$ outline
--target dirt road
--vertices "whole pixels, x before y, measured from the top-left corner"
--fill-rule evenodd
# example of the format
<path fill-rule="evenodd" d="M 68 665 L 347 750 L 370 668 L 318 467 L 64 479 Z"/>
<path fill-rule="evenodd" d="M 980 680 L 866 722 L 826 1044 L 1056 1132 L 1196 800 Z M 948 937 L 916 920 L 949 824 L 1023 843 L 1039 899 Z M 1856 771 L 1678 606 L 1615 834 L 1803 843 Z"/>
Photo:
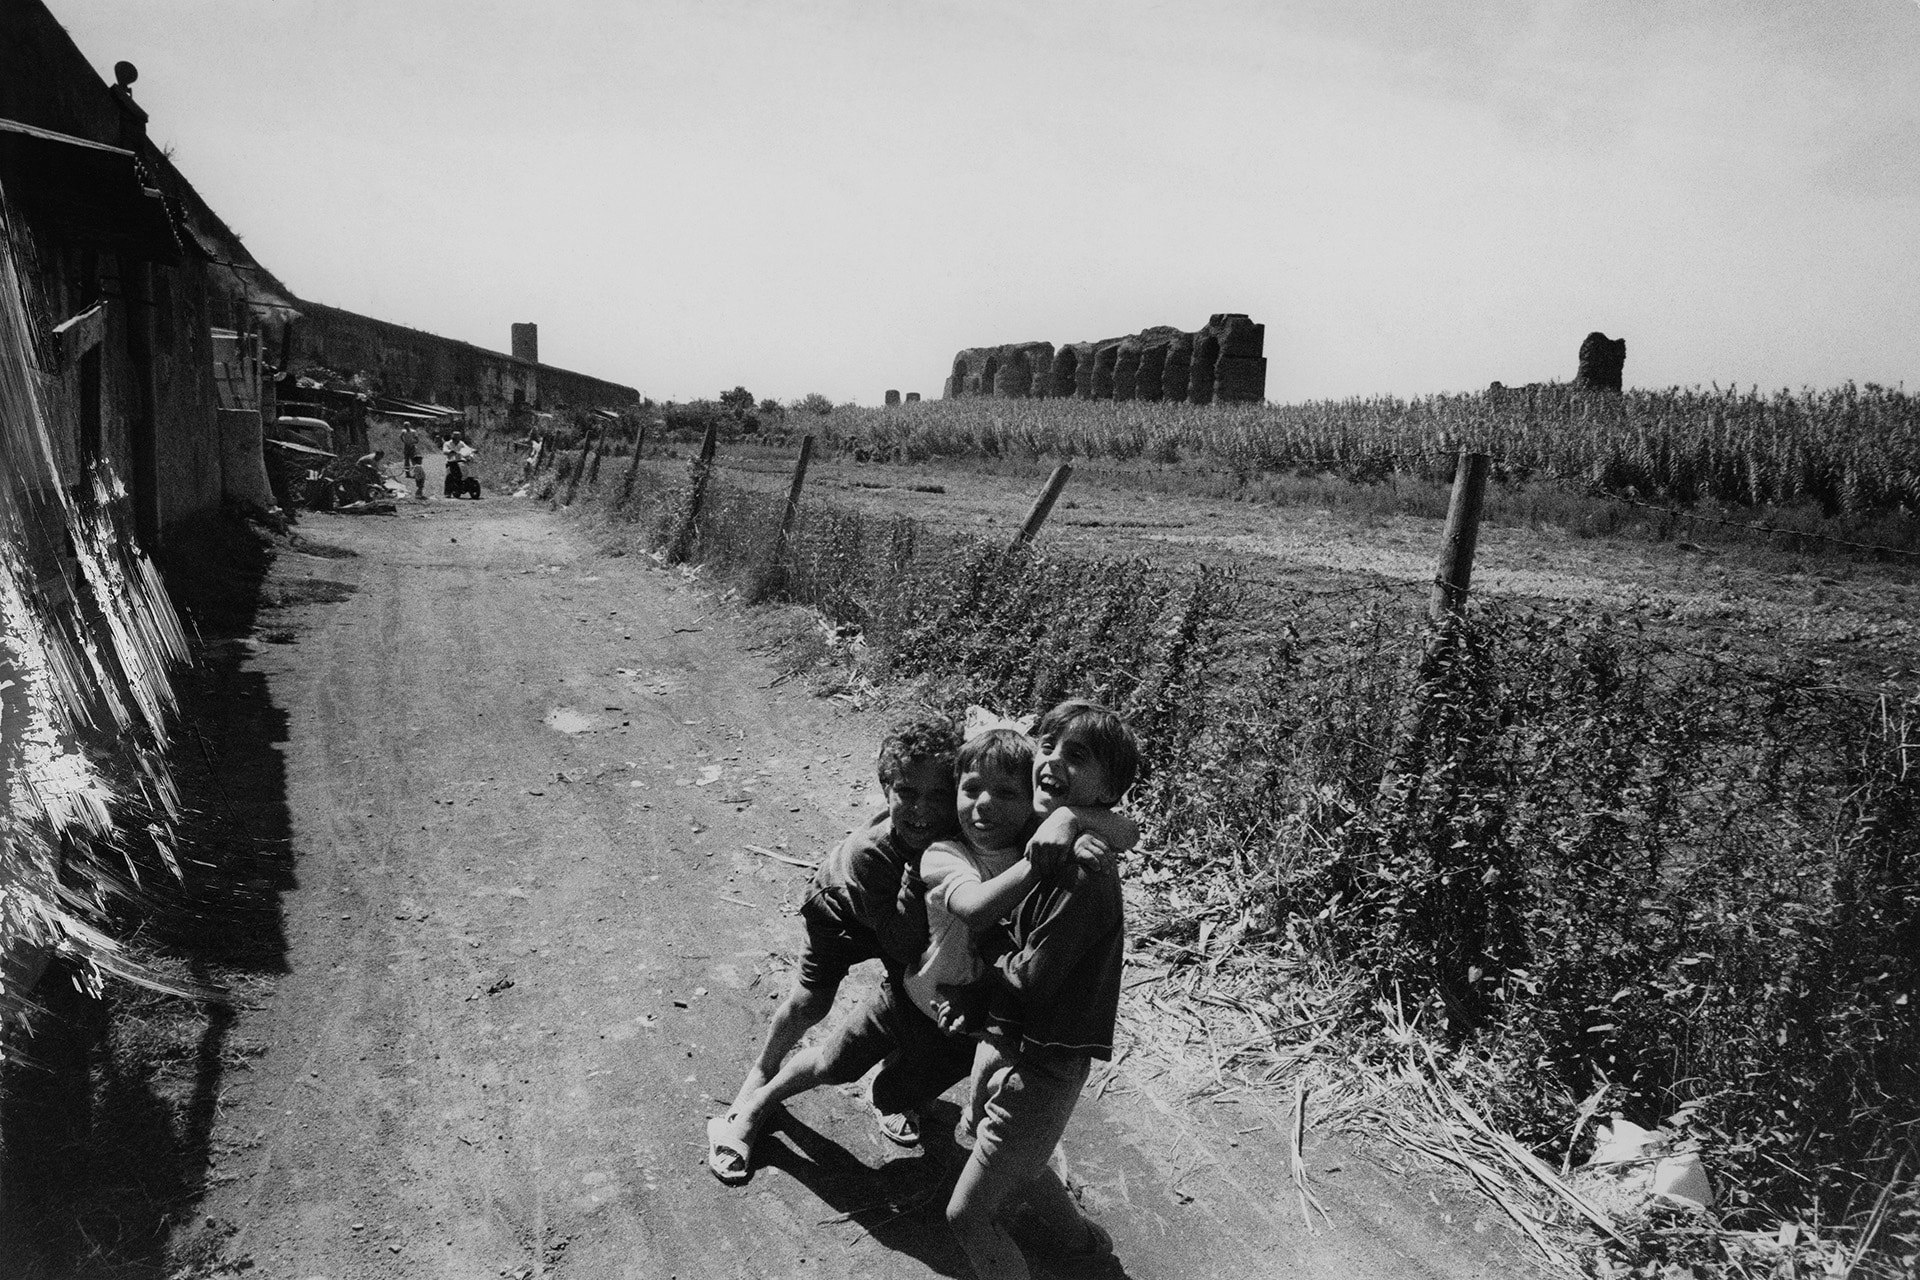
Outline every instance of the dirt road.
<path fill-rule="evenodd" d="M 293 886 L 281 899 L 286 971 L 232 1027 L 230 1042 L 250 1066 L 220 1078 L 206 1194 L 193 1218 L 224 1260 L 264 1277 L 901 1277 L 969 1274 L 939 1214 L 949 1151 L 901 1152 L 878 1138 L 855 1086 L 802 1097 L 761 1145 L 753 1183 L 728 1190 L 704 1171 L 703 1120 L 730 1097 L 790 972 L 804 870 L 747 850 L 750 843 L 809 860 L 878 805 L 870 761 L 880 721 L 781 682 L 751 647 L 760 624 L 647 561 L 590 558 L 563 519 L 523 501 L 403 503 L 398 518 L 308 517 L 303 536 L 356 555 L 282 554 L 268 586 L 292 606 L 245 662 L 246 679 L 282 726 L 278 765 L 253 774 L 282 777 Z M 1062 1148 L 1065 1168 L 1137 1277 L 1510 1276 L 1517 1253 L 1481 1208 L 1430 1195 L 1332 1138 L 1311 1140 L 1307 1160 L 1333 1226 L 1313 1235 L 1303 1226 L 1286 1173 L 1284 1119 L 1251 1100 L 1185 1105 L 1123 1069 L 1099 1096 L 1084 1100 Z"/>

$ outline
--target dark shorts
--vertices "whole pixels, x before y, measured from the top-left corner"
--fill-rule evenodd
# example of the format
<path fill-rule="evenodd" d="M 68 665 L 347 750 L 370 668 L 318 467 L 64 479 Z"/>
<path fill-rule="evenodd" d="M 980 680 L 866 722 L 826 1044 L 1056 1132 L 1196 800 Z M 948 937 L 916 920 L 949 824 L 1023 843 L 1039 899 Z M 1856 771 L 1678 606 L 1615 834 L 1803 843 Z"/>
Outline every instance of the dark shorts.
<path fill-rule="evenodd" d="M 820 1046 L 823 1064 L 831 1080 L 855 1081 L 877 1063 L 886 1063 L 873 1081 L 873 1101 L 880 1110 L 891 1113 L 922 1107 L 971 1074 L 976 1042 L 967 1036 L 946 1034 L 916 1006 L 891 976 L 862 1001 L 851 1017 L 834 1028 Z"/>
<path fill-rule="evenodd" d="M 1043 1172 L 1067 1125 L 1090 1072 L 1091 1061 L 1087 1056 L 1028 1051 L 994 1075 L 971 1159 L 975 1163 L 1004 1173 L 1017 1182 L 1025 1182 Z"/>
<path fill-rule="evenodd" d="M 842 896 L 829 892 L 811 892 L 800 910 L 806 932 L 805 945 L 799 960 L 798 983 L 809 990 L 830 990 L 836 988 L 853 966 L 868 960 L 884 959 L 877 934 L 868 926 L 855 919 Z"/>

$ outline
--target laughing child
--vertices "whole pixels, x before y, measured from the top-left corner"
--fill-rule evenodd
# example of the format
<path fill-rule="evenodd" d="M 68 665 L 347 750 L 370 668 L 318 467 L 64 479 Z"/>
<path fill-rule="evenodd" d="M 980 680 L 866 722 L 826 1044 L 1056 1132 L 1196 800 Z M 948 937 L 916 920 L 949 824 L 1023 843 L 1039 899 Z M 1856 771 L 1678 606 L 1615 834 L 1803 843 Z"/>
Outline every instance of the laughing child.
<path fill-rule="evenodd" d="M 991 991 L 985 1042 L 974 1067 L 986 1099 L 974 1146 L 946 1208 L 948 1219 L 981 1280 L 1025 1280 L 1031 1274 L 1019 1248 L 1000 1222 L 1002 1210 L 1021 1198 L 1061 1253 L 1049 1266 L 1079 1274 L 1100 1274 L 1114 1267 L 1111 1237 L 1084 1216 L 1048 1164 L 1090 1072 L 1092 1059 L 1111 1060 L 1123 961 L 1124 919 L 1119 880 L 1110 863 L 1092 866 L 1055 854 L 1058 874 L 1038 875 L 1013 910 L 1009 931 L 1012 949 L 987 967 L 984 981 Z M 1034 813 L 1050 820 L 1062 809 L 1086 816 L 1116 805 L 1137 775 L 1140 748 L 1120 716 L 1095 704 L 1066 701 L 1046 713 L 1033 729 L 1032 798 Z M 1038 852 L 1045 871 L 1046 845 L 1036 837 L 1028 861 Z"/>

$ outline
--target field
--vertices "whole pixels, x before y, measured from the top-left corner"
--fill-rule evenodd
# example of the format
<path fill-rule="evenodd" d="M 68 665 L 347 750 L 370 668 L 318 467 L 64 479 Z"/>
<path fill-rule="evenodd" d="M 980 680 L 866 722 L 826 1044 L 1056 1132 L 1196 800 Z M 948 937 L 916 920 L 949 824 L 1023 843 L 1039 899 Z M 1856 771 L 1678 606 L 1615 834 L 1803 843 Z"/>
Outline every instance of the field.
<path fill-rule="evenodd" d="M 1620 1113 L 1703 1149 L 1720 1192 L 1721 1234 L 1644 1221 L 1626 1263 L 1741 1262 L 1737 1241 L 1795 1220 L 1868 1249 L 1894 1271 L 1910 1253 L 1920 1034 L 1911 939 L 1920 925 L 1914 555 L 1914 408 L 1905 394 L 1872 389 L 1797 396 L 1679 393 L 1605 401 L 1537 391 L 1533 413 L 1484 396 L 1246 411 L 992 401 L 832 414 L 780 426 L 826 445 L 787 554 L 772 556 L 787 457 L 768 428 L 726 447 L 684 551 L 752 594 L 809 604 L 865 646 L 859 674 L 946 700 L 1024 709 L 1075 693 L 1122 706 L 1147 736 L 1151 770 L 1136 799 L 1153 837 L 1128 872 L 1153 895 L 1143 931 L 1185 956 L 1214 991 L 1271 1010 L 1272 1047 L 1309 1044 L 1322 1013 L 1345 1030 L 1344 1052 L 1382 1063 L 1408 1050 L 1381 1028 L 1416 1026 L 1440 1073 L 1554 1165 L 1586 1156 L 1594 1114 Z M 1469 442 L 1500 462 L 1468 615 L 1439 630 L 1423 620 L 1450 450 Z M 628 491 L 623 457 L 582 503 L 655 547 L 682 531 L 690 473 L 671 457 L 647 457 Z M 1006 538 L 1046 468 L 1068 457 L 1082 468 L 1035 550 L 1007 552 Z"/>

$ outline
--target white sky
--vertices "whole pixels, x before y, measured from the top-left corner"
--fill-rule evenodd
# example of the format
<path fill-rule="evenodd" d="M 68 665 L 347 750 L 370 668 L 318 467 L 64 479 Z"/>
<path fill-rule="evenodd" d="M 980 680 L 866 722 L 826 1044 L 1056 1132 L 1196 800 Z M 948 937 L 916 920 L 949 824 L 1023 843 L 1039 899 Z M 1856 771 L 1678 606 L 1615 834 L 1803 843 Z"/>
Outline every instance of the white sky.
<path fill-rule="evenodd" d="M 104 77 L 121 57 L 137 63 L 151 134 L 266 265 L 302 296 L 505 350 L 511 321 L 536 320 L 546 362 L 629 383 L 655 398 L 711 397 L 736 384 L 784 400 L 812 391 L 874 404 L 889 387 L 934 397 L 957 348 L 1021 340 L 1080 341 L 1242 310 L 1267 325 L 1269 399 L 1457 390 L 1572 376 L 1579 342 L 1593 328 L 1627 340 L 1629 385 L 1830 386 L 1849 379 L 1920 387 L 1920 0 L 1486 0 L 1470 7 L 1401 0 L 972 0 L 47 0 Z"/>

